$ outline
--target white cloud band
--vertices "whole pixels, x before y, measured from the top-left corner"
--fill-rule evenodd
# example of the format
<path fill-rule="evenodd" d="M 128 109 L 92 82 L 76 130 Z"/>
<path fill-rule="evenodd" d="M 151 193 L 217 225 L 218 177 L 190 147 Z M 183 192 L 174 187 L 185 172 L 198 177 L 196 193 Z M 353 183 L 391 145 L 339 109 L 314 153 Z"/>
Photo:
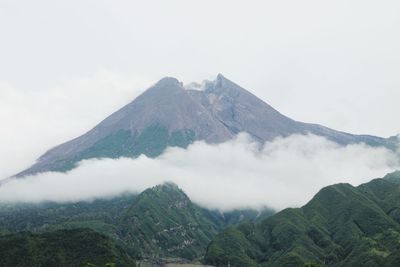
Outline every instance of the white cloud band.
<path fill-rule="evenodd" d="M 285 138 L 279 138 L 260 147 L 245 134 L 241 134 L 234 140 L 218 145 L 210 145 L 203 142 L 196 142 L 187 149 L 171 148 L 158 158 L 152 159 L 144 156 L 134 159 L 125 158 L 115 159 L 95 159 L 81 162 L 79 167 L 67 173 L 45 173 L 12 181 L 0 187 L 0 201 L 25 201 L 29 202 L 52 201 L 75 201 L 114 196 L 123 192 L 140 192 L 149 187 L 168 181 L 172 181 L 182 188 L 194 202 L 208 208 L 224 210 L 249 207 L 257 208 L 268 206 L 277 209 L 305 204 L 321 187 L 340 182 L 345 182 L 357 185 L 390 172 L 399 166 L 398 155 L 384 148 L 373 148 L 363 144 L 340 146 L 321 137 L 310 135 L 295 135 Z"/>

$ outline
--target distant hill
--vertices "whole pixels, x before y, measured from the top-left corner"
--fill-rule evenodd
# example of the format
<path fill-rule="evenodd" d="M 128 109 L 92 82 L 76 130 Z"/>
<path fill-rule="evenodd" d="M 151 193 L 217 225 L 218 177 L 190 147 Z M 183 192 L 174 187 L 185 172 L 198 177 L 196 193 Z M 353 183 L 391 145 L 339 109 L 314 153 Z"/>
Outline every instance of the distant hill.
<path fill-rule="evenodd" d="M 205 259 L 207 263 L 218 266 L 235 266 L 239 267 L 262 266 L 311 266 L 359 266 L 400 266 L 400 172 L 396 172 L 381 179 L 375 179 L 368 183 L 355 187 L 348 184 L 339 184 L 323 188 L 311 201 L 301 208 L 293 209 L 286 209 L 258 223 L 245 223 L 238 226 L 228 228 L 216 237 L 207 248 Z"/>
<path fill-rule="evenodd" d="M 213 236 L 216 235 L 223 225 L 222 218 L 218 218 L 217 222 L 212 220 L 216 218 L 208 211 L 201 209 L 192 203 L 188 197 L 176 186 L 172 184 L 166 184 L 146 190 L 138 196 L 133 204 L 122 216 L 120 223 L 120 229 L 118 234 L 124 242 L 137 249 L 139 256 L 143 255 L 148 257 L 157 258 L 168 256 L 171 257 L 179 257 L 189 259 L 199 258 L 203 255 L 204 249 L 208 244 Z"/>
<path fill-rule="evenodd" d="M 136 262 L 110 238 L 106 236 L 89 229 L 76 229 L 72 230 L 62 230 L 37 234 L 26 232 L 8 235 L 0 237 L 0 267 L 84 267 L 129 267 L 136 266 Z"/>
<path fill-rule="evenodd" d="M 301 208 L 289 208 L 271 216 L 272 211 L 266 210 L 262 213 L 250 210 L 239 210 L 227 213 L 202 209 L 196 205 L 174 184 L 165 184 L 151 188 L 138 195 L 126 195 L 106 200 L 60 204 L 54 203 L 30 204 L 0 204 L 0 259 L 7 256 L 9 266 L 18 266 L 13 264 L 18 261 L 27 262 L 32 258 L 47 262 L 47 255 L 60 255 L 54 259 L 70 264 L 66 257 L 71 254 L 77 261 L 89 259 L 96 264 L 104 264 L 90 252 L 76 255 L 77 251 L 66 253 L 62 250 L 70 247 L 63 242 L 62 248 L 52 243 L 62 240 L 72 245 L 75 238 L 86 242 L 86 238 L 92 240 L 92 230 L 98 232 L 99 236 L 94 235 L 93 239 L 105 240 L 101 248 L 106 250 L 100 254 L 110 255 L 111 262 L 144 259 L 158 261 L 163 258 L 179 258 L 189 260 L 200 260 L 204 257 L 205 263 L 215 266 L 302 266 L 400 266 L 400 172 L 394 172 L 381 179 L 375 179 L 368 183 L 355 187 L 348 184 L 338 184 L 326 187 L 320 190 L 311 201 Z M 89 235 L 82 229 L 83 227 L 90 228 Z M 67 229 L 78 232 L 63 232 Z"/>
<path fill-rule="evenodd" d="M 238 132 L 245 132 L 260 142 L 270 141 L 279 136 L 285 137 L 294 134 L 304 134 L 309 133 L 325 137 L 340 144 L 358 143 L 362 142 L 374 146 L 385 146 L 392 149 L 397 142 L 397 138 L 384 138 L 366 135 L 355 135 L 333 130 L 320 125 L 298 122 L 283 115 L 272 107 L 243 88 L 219 74 L 215 81 L 205 81 L 201 90 L 195 90 L 191 87 L 185 87 L 177 79 L 168 77 L 162 79 L 130 103 L 108 117 L 88 132 L 79 137 L 51 149 L 39 158 L 34 165 L 16 175 L 19 177 L 47 171 L 66 171 L 72 169 L 79 160 L 91 158 L 104 158 L 135 157 L 142 154 L 152 157 L 158 156 L 169 146 L 185 147 L 197 140 L 203 140 L 209 143 L 219 143 L 232 139 Z"/>
<path fill-rule="evenodd" d="M 134 258 L 142 258 L 155 259 L 166 257 L 184 258 L 189 260 L 202 258 L 208 244 L 214 236 L 228 226 L 248 220 L 255 221 L 270 215 L 274 212 L 266 209 L 262 214 L 254 210 L 240 210 L 224 213 L 204 209 L 192 203 L 183 191 L 173 184 L 165 184 L 148 189 L 138 195 L 124 195 L 109 199 L 101 199 L 91 202 L 24 204 L 0 204 L 0 234 L 13 233 L 24 231 L 40 233 L 63 229 L 90 228 L 111 238 L 128 252 Z"/>

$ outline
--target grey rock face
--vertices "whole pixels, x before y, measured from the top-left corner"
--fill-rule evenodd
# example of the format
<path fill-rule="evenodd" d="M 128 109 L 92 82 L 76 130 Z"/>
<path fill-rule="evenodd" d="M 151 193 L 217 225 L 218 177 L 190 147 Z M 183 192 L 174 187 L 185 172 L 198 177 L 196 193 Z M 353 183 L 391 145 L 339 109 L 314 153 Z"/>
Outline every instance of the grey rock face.
<path fill-rule="evenodd" d="M 102 140 L 122 130 L 130 132 L 132 136 L 137 136 L 150 127 L 156 125 L 161 125 L 167 129 L 169 133 L 189 130 L 194 133 L 194 140 L 203 140 L 209 143 L 218 143 L 226 141 L 234 137 L 238 132 L 246 132 L 260 142 L 270 141 L 279 136 L 288 136 L 294 134 L 303 134 L 310 133 L 322 136 L 343 145 L 351 143 L 364 142 L 371 145 L 380 146 L 390 146 L 392 142 L 387 139 L 378 137 L 363 135 L 354 135 L 333 130 L 320 125 L 303 123 L 291 119 L 283 115 L 266 103 L 249 92 L 219 74 L 215 81 L 207 81 L 202 84 L 202 90 L 189 89 L 200 85 L 185 88 L 177 79 L 168 77 L 162 79 L 126 106 L 112 114 L 91 130 L 85 134 L 50 150 L 40 157 L 36 163 L 31 167 L 16 176 L 22 176 L 59 169 L 59 165 L 76 158 L 81 153 L 89 149 Z"/>
<path fill-rule="evenodd" d="M 303 123 L 291 119 L 283 115 L 266 103 L 249 92 L 219 74 L 216 81 L 208 83 L 204 91 L 191 91 L 189 92 L 221 122 L 234 134 L 240 132 L 247 132 L 254 138 L 263 142 L 271 140 L 279 136 L 285 137 L 294 134 L 305 134 L 309 133 L 322 136 L 340 144 L 344 144 L 363 142 L 372 145 L 384 145 L 389 144 L 387 139 L 383 138 L 365 135 L 354 135 L 338 131 L 316 124 Z"/>

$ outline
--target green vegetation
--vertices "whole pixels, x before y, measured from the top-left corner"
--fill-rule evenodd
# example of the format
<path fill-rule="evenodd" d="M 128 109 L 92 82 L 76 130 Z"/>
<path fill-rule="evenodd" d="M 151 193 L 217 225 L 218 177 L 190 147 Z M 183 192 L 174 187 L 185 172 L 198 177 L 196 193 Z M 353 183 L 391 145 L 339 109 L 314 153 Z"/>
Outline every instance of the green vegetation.
<path fill-rule="evenodd" d="M 400 266 L 400 173 L 396 172 L 387 176 L 383 179 L 375 179 L 368 183 L 355 187 L 348 184 L 339 184 L 323 188 L 308 204 L 298 209 L 286 209 L 259 223 L 248 223 L 226 229 L 214 239 L 208 247 L 205 259 L 206 263 L 218 266 L 238 266 L 242 267 L 251 266 Z"/>
<path fill-rule="evenodd" d="M 168 146 L 186 148 L 187 146 L 195 141 L 195 134 L 193 130 L 187 129 L 176 131 L 170 133 L 166 127 L 158 124 L 156 124 L 146 128 L 139 134 L 134 134 L 129 130 L 119 130 L 113 134 L 105 137 L 94 144 L 89 148 L 80 153 L 72 159 L 65 161 L 61 161 L 56 164 L 57 168 L 52 171 L 61 171 L 65 172 L 74 168 L 76 163 L 84 159 L 97 158 L 108 158 L 131 157 L 136 157 L 143 154 L 149 157 L 158 157 Z"/>
<path fill-rule="evenodd" d="M 238 266 L 242 267 L 275 266 L 305 266 L 309 267 L 326 266 L 400 266 L 400 172 L 396 172 L 357 187 L 346 184 L 338 184 L 321 189 L 310 202 L 301 208 L 284 210 L 272 216 L 270 209 L 260 213 L 250 210 L 238 210 L 227 213 L 206 210 L 197 206 L 174 184 L 165 184 L 148 189 L 136 196 L 128 194 L 110 199 L 61 204 L 53 203 L 8 205 L 3 203 L 0 207 L 0 266 L 114 266 L 132 266 L 132 259 L 145 259 L 141 262 L 160 262 L 156 259 L 173 258 L 200 260 L 205 253 L 204 260 L 206 264 L 217 266 Z"/>
<path fill-rule="evenodd" d="M 110 199 L 101 199 L 90 202 L 26 204 L 0 204 L 0 235 L 10 232 L 14 233 L 24 231 L 39 233 L 64 229 L 90 228 L 111 238 L 128 252 L 132 257 L 153 259 L 168 257 L 176 257 L 190 259 L 200 258 L 204 255 L 206 247 L 215 235 L 227 226 L 246 220 L 255 220 L 264 216 L 268 216 L 273 211 L 267 210 L 259 216 L 258 212 L 250 210 L 239 210 L 222 214 L 216 211 L 205 210 L 192 203 L 188 197 L 176 186 L 171 184 L 165 184 L 147 190 L 136 196 L 128 194 Z"/>
<path fill-rule="evenodd" d="M 18 232 L 22 231 L 41 232 L 59 229 L 70 228 L 88 227 L 103 233 L 112 233 L 119 221 L 120 213 L 127 209 L 134 201 L 135 197 L 132 193 L 109 199 L 100 199 L 89 202 L 61 203 L 50 202 L 37 204 L 0 204 L 0 229 L 6 230 L 10 232 Z"/>
<path fill-rule="evenodd" d="M 204 254 L 205 263 L 215 266 L 302 266 L 400 266 L 400 172 L 396 172 L 357 187 L 346 184 L 338 184 L 321 189 L 308 204 L 299 209 L 286 209 L 273 216 L 269 209 L 261 213 L 250 210 L 238 210 L 222 214 L 216 211 L 205 210 L 192 203 L 188 197 L 174 184 L 165 184 L 148 189 L 136 196 L 129 194 L 105 200 L 95 200 L 91 202 L 26 204 L 13 205 L 1 204 L 0 209 L 0 266 L 65 266 L 124 266 L 134 259 L 145 259 L 180 258 L 191 260 L 201 259 Z M 92 246 L 87 242 L 94 242 L 97 246 Z M 87 251 L 85 247 L 90 247 L 93 251 Z"/>
<path fill-rule="evenodd" d="M 136 266 L 135 261 L 130 257 L 111 239 L 94 231 L 87 229 L 76 229 L 72 230 L 63 230 L 38 234 L 33 234 L 28 232 L 24 232 L 0 237 L 0 267 L 40 267 L 76 267 L 88 266 L 95 267 L 111 266 L 120 267 Z"/>
<path fill-rule="evenodd" d="M 2 236 L 10 233 L 8 232 L 10 231 L 8 231 L 4 229 L 0 228 L 0 236 Z"/>
<path fill-rule="evenodd" d="M 254 220 L 259 213 L 255 211 L 235 211 L 222 214 L 218 212 L 203 209 L 192 203 L 185 193 L 173 184 L 165 184 L 146 190 L 138 196 L 133 204 L 122 216 L 119 228 L 118 234 L 124 244 L 128 244 L 132 249 L 131 253 L 135 255 L 139 258 L 154 258 L 175 257 L 193 260 L 202 257 L 208 244 L 215 235 L 227 226 L 237 223 L 244 220 Z M 265 213 L 272 213 L 269 209 Z"/>
<path fill-rule="evenodd" d="M 138 197 L 136 201 L 127 211 L 122 218 L 120 235 L 125 243 L 132 244 L 138 249 L 139 256 L 144 257 L 149 254 L 154 258 L 169 256 L 175 256 L 190 259 L 202 256 L 204 249 L 218 231 L 219 227 L 209 219 L 209 214 L 192 203 L 186 195 L 177 187 L 171 184 L 165 184 L 145 191 Z"/>

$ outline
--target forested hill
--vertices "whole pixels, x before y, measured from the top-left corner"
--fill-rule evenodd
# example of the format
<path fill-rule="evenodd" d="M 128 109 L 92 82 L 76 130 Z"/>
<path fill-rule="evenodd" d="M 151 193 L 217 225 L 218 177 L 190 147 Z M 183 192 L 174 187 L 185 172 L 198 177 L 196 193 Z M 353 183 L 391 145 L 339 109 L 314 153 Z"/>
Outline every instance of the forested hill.
<path fill-rule="evenodd" d="M 192 202 L 185 193 L 174 184 L 163 184 L 146 190 L 138 195 L 124 195 L 109 199 L 101 199 L 90 202 L 61 203 L 21 204 L 0 204 L 0 234 L 15 233 L 23 231 L 28 231 L 34 233 L 43 233 L 63 229 L 89 228 L 107 236 L 111 238 L 122 247 L 133 257 L 137 259 L 147 258 L 152 259 L 167 257 L 182 258 L 190 260 L 201 259 L 204 255 L 207 246 L 214 236 L 228 226 L 247 220 L 258 220 L 273 213 L 273 211 L 266 209 L 263 213 L 253 210 L 237 210 L 223 213 L 202 208 Z"/>
<path fill-rule="evenodd" d="M 302 266 L 313 263 L 317 266 L 400 266 L 400 172 L 395 172 L 381 179 L 376 179 L 355 188 L 349 184 L 337 184 L 323 188 L 310 202 L 301 208 L 286 209 L 267 219 L 258 224 L 246 223 L 236 227 L 230 227 L 217 236 L 208 247 L 205 259 L 207 263 L 219 266 L 235 266 L 239 267 L 256 266 Z"/>
<path fill-rule="evenodd" d="M 24 232 L 0 237 L 0 267 L 99 267 L 129 267 L 136 266 L 136 262 L 110 238 L 89 229 L 76 229 L 72 230 L 61 230 L 39 234 L 33 234 L 28 232 Z"/>

